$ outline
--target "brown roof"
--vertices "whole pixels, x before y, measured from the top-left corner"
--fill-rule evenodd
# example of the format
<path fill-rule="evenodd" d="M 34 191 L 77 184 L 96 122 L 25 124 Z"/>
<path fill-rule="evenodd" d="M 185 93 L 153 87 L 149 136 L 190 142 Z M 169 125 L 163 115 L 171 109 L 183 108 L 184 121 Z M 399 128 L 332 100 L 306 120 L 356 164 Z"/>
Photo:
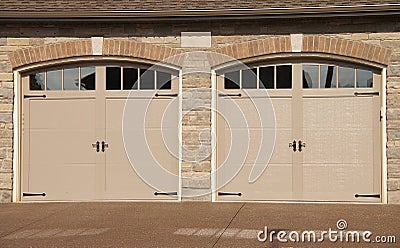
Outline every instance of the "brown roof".
<path fill-rule="evenodd" d="M 173 16 L 179 16 L 179 13 L 199 13 L 212 12 L 225 13 L 229 11 L 233 13 L 247 12 L 263 10 L 267 10 L 271 13 L 283 13 L 289 10 L 299 13 L 316 12 L 327 11 L 327 10 L 343 12 L 357 11 L 376 11 L 377 9 L 386 10 L 400 10 L 399 0 L 217 0 L 202 0 L 198 1 L 194 0 L 0 0 L 0 17 L 11 17 L 10 13 L 18 14 L 20 16 L 26 13 L 61 13 L 67 14 L 68 13 L 103 13 L 108 12 L 124 14 L 129 13 L 147 13 L 157 17 L 157 13 L 168 13 Z"/>

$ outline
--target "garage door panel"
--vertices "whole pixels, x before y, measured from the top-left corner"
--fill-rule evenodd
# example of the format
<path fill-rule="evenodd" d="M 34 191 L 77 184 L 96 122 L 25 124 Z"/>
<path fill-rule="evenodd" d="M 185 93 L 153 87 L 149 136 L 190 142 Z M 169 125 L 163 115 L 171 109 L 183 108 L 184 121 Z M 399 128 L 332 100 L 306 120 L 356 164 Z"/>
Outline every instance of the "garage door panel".
<path fill-rule="evenodd" d="M 70 129 L 81 129 L 85 126 L 88 130 L 95 126 L 95 100 L 91 99 L 71 100 L 65 100 L 31 100 L 29 105 L 30 117 L 29 124 L 31 129 L 57 129 L 61 128 Z"/>
<path fill-rule="evenodd" d="M 178 125 L 178 98 L 154 98 L 147 107 L 146 111 L 146 115 L 145 124 L 146 128 L 173 128 L 177 129 Z"/>
<path fill-rule="evenodd" d="M 95 174 L 96 167 L 95 163 L 87 164 L 80 163 L 82 164 L 59 163 L 56 162 L 52 163 L 37 163 L 39 164 L 32 163 L 30 164 L 31 168 L 30 172 L 28 192 L 46 193 L 46 197 L 40 197 L 39 200 L 93 200 L 97 199 L 96 192 L 96 172 Z M 35 198 L 29 197 L 24 200 L 35 200 Z"/>
<path fill-rule="evenodd" d="M 122 125 L 122 120 L 125 118 L 129 118 L 129 124 L 134 128 L 160 128 L 164 127 L 177 129 L 178 125 L 178 100 L 174 98 L 153 98 L 155 99 L 147 98 L 142 99 L 140 98 L 131 98 L 127 99 L 106 99 L 107 117 L 107 127 L 115 128 Z"/>
<path fill-rule="evenodd" d="M 171 196 L 157 195 L 153 194 L 158 190 L 153 188 L 139 177 L 132 167 L 127 163 L 122 163 L 118 164 L 114 163 L 108 163 L 106 173 L 106 191 L 105 198 L 108 199 L 118 200 L 120 199 L 133 200 L 131 199 L 140 200 L 177 200 L 177 196 Z M 164 182 L 164 185 L 169 186 L 169 190 L 166 192 L 177 192 L 177 181 Z"/>
<path fill-rule="evenodd" d="M 143 132 L 137 131 L 131 133 L 124 138 L 127 139 L 133 139 L 139 142 L 137 145 L 129 146 L 124 146 L 124 143 L 121 130 L 113 129 L 107 129 L 107 141 L 109 145 L 106 156 L 106 164 L 111 163 L 126 163 L 130 165 L 128 158 L 128 153 L 136 162 L 136 155 L 140 154 L 140 158 L 150 163 L 156 163 L 173 173 L 178 173 L 178 166 L 177 162 L 178 148 L 177 144 L 175 146 L 171 145 L 171 149 L 167 148 L 163 143 L 163 138 L 160 130 L 145 130 L 147 143 L 139 143 L 140 137 L 144 137 Z M 169 136 L 171 140 L 170 143 L 177 143 L 176 138 L 176 130 L 166 130 L 164 133 L 165 136 Z"/>
<path fill-rule="evenodd" d="M 373 162 L 373 151 L 374 147 L 373 140 L 373 130 L 370 128 L 344 129 L 346 128 L 334 128 L 330 129 L 304 129 L 303 141 L 307 143 L 303 153 L 303 159 L 304 163 L 331 163 L 335 164 L 340 163 L 350 163 L 363 164 Z"/>
<path fill-rule="evenodd" d="M 373 128 L 373 101 L 371 97 L 338 97 L 336 98 L 307 98 L 303 99 L 303 110 L 304 108 L 303 119 L 304 127 L 313 129 L 326 128 L 341 128 L 345 129 L 350 128 Z"/>
<path fill-rule="evenodd" d="M 263 173 L 255 183 L 249 183 L 249 177 L 252 167 L 253 166 L 245 165 L 232 181 L 224 187 L 218 190 L 220 192 L 238 192 L 242 193 L 242 196 L 219 196 L 218 200 L 267 200 L 265 199 L 274 200 L 287 200 L 292 199 L 293 194 L 292 189 L 292 164 L 269 164 Z M 235 167 L 241 167 L 240 163 L 232 166 Z M 255 166 L 265 166 L 261 164 Z M 220 182 L 224 182 L 221 178 Z"/>
<path fill-rule="evenodd" d="M 105 198 L 117 200 L 121 199 L 152 200 L 178 200 L 177 196 L 154 195 L 157 190 L 145 182 L 137 173 L 134 166 L 145 167 L 153 167 L 159 169 L 163 168 L 172 173 L 178 176 L 179 172 L 179 166 L 177 157 L 179 149 L 178 142 L 179 141 L 177 127 L 177 106 L 175 110 L 167 113 L 166 116 L 167 125 L 161 126 L 162 111 L 166 109 L 166 106 L 172 99 L 154 100 L 157 103 L 148 105 L 149 99 L 138 99 L 106 99 L 106 140 L 109 146 L 106 150 L 106 191 Z M 166 188 L 161 191 L 174 192 L 178 192 L 179 181 L 170 177 L 161 179 Z M 168 121 L 168 118 L 176 118 L 172 121 Z M 123 118 L 127 118 L 125 123 L 122 122 Z M 149 110 L 145 110 L 149 106 Z M 175 114 L 175 116 L 169 116 Z"/>
<path fill-rule="evenodd" d="M 292 163 L 293 159 L 292 154 L 292 149 L 287 145 L 292 141 L 292 137 L 293 137 L 291 128 L 277 128 L 275 131 L 276 138 L 275 139 L 274 151 L 273 152 L 270 161 L 270 163 L 275 164 L 287 164 Z"/>
<path fill-rule="evenodd" d="M 372 193 L 381 193 L 379 192 L 374 192 L 373 185 L 374 175 L 371 169 L 372 164 L 318 164 L 320 165 L 312 164 L 304 164 L 303 168 L 304 186 L 304 195 L 307 200 L 339 200 L 350 201 L 361 200 L 354 198 L 355 194 Z M 324 195 L 322 199 L 320 195 Z"/>
<path fill-rule="evenodd" d="M 95 159 L 95 148 L 92 147 L 92 143 L 95 143 L 96 138 L 93 130 L 53 129 L 31 129 L 30 134 L 30 160 L 32 164 L 39 163 L 51 164 L 60 161 L 64 161 L 64 163 L 76 164 L 85 163 L 94 163 Z"/>
<path fill-rule="evenodd" d="M 280 127 L 291 127 L 291 121 L 292 117 L 291 108 L 291 100 L 289 99 L 253 98 L 219 98 L 218 105 L 221 110 L 220 113 L 228 123 L 231 128 L 242 128 L 246 127 L 253 128 L 274 128 L 278 123 Z M 265 117 L 269 117 L 271 119 L 266 119 Z"/>

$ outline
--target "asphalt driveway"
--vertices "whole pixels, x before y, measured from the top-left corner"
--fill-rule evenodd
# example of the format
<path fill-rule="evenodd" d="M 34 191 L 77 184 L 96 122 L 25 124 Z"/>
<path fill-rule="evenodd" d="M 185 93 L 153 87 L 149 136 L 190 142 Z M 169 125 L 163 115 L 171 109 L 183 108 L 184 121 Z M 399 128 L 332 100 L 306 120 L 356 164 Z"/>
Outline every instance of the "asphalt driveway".
<path fill-rule="evenodd" d="M 195 247 L 400 247 L 400 206 L 392 205 L 338 204 L 290 204 L 268 203 L 163 203 L 108 202 L 100 203 L 48 203 L 0 204 L 0 247 Z M 266 229 L 268 234 L 265 242 L 257 240 L 265 238 L 265 232 L 259 234 L 260 231 Z M 360 237 L 360 242 L 351 242 L 352 235 Z M 331 233 L 331 238 L 328 233 L 330 229 L 338 234 Z M 346 242 L 346 232 L 351 234 Z M 340 231 L 344 240 L 340 242 Z M 393 236 L 397 239 L 397 243 L 393 243 Z M 362 235 L 368 236 L 365 242 Z M 314 233 L 317 239 L 313 243 Z M 337 241 L 332 242 L 336 234 Z M 304 234 L 305 242 L 301 242 Z M 277 233 L 281 232 L 279 240 Z M 367 230 L 372 235 L 367 235 Z M 387 243 L 381 243 L 383 239 Z"/>

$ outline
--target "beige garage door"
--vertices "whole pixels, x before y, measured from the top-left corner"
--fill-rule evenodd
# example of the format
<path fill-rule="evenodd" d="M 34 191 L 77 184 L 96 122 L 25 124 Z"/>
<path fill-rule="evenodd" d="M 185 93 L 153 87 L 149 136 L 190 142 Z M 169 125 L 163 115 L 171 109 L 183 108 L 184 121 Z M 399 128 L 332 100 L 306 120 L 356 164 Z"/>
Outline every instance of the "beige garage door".
<path fill-rule="evenodd" d="M 259 200 L 330 201 L 365 201 L 380 202 L 381 187 L 380 98 L 380 76 L 378 72 L 371 69 L 348 65 L 309 62 L 259 66 L 248 69 L 233 69 L 218 74 L 217 86 L 220 91 L 217 100 L 218 115 L 217 122 L 217 169 L 216 174 L 217 200 L 242 200 L 246 201 Z M 240 171 L 231 181 L 226 182 L 231 176 L 230 171 Z M 254 172 L 261 175 L 254 181 Z M 237 138 L 242 135 L 241 143 Z M 267 119 L 276 119 L 275 123 Z M 247 134 L 248 142 L 244 142 Z M 243 150 L 247 151 L 243 157 Z"/>
<path fill-rule="evenodd" d="M 136 163 L 159 166 L 177 175 L 179 167 L 174 148 L 178 149 L 178 105 L 176 98 L 178 91 L 178 81 L 176 72 L 162 68 L 155 69 L 137 65 L 115 66 L 80 66 L 36 72 L 23 77 L 23 140 L 22 187 L 22 201 L 55 200 L 145 200 L 150 199 L 177 200 L 178 181 L 165 178 L 167 187 L 161 191 L 144 182 L 135 169 Z M 124 128 L 135 130 L 134 136 L 124 137 L 123 128 L 124 117 L 136 120 L 132 126 Z M 163 133 L 172 134 L 169 138 L 170 146 L 166 147 L 163 141 Z M 128 147 L 124 146 L 129 139 L 134 139 L 133 146 Z M 132 102 L 135 108 L 125 108 L 127 101 Z M 133 158 L 138 150 L 142 155 L 139 160 Z M 162 122 L 168 122 L 169 126 L 163 127 Z"/>

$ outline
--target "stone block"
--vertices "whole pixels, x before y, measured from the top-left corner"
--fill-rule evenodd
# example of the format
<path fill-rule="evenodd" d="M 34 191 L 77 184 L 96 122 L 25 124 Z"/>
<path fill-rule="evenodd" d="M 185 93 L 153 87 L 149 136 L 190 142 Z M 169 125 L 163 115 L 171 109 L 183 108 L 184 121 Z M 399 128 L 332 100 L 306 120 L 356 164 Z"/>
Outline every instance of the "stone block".
<path fill-rule="evenodd" d="M 400 158 L 400 148 L 391 148 L 387 149 L 387 157 L 390 158 Z"/>
<path fill-rule="evenodd" d="M 28 38 L 7 38 L 7 45 L 10 46 L 26 46 L 30 45 L 30 39 Z"/>
<path fill-rule="evenodd" d="M 388 191 L 396 191 L 400 190 L 400 180 L 398 179 L 389 179 L 387 183 L 388 189 Z"/>
<path fill-rule="evenodd" d="M 12 137 L 8 138 L 6 138 L 0 137 L 0 147 L 12 147 L 13 143 L 13 141 Z"/>
<path fill-rule="evenodd" d="M 388 121 L 393 120 L 400 120 L 400 109 L 387 109 L 387 119 Z"/>
<path fill-rule="evenodd" d="M 11 104 L 0 104 L 0 112 L 12 112 L 13 110 L 13 105 Z"/>
<path fill-rule="evenodd" d="M 13 81 L 13 74 L 11 73 L 0 73 L 0 81 Z"/>
<path fill-rule="evenodd" d="M 183 188 L 182 191 L 182 201 L 211 201 L 211 191 L 208 189 L 197 189 L 187 188 Z"/>
<path fill-rule="evenodd" d="M 210 189 L 211 187 L 211 178 L 209 174 L 207 172 L 207 174 L 201 177 L 182 178 L 182 187 L 185 188 L 204 189 Z"/>
<path fill-rule="evenodd" d="M 203 162 L 198 162 L 193 164 L 193 171 L 196 172 L 211 172 L 211 162 L 209 161 L 201 161 Z"/>
<path fill-rule="evenodd" d="M 389 191 L 388 194 L 388 203 L 391 204 L 400 204 L 400 191 Z"/>
<path fill-rule="evenodd" d="M 3 138 L 12 138 L 13 136 L 13 131 L 11 130 L 4 129 L 0 129 L 0 137 Z"/>
<path fill-rule="evenodd" d="M 7 172 L 9 173 L 0 173 L 0 189 L 12 189 L 12 186 L 13 176 L 11 172 Z"/>
<path fill-rule="evenodd" d="M 0 203 L 10 203 L 12 200 L 12 191 L 10 190 L 4 189 L 0 189 Z"/>
<path fill-rule="evenodd" d="M 369 34 L 368 38 L 374 40 L 396 40 L 400 39 L 400 33 L 396 32 L 390 32 L 388 33 L 373 33 Z"/>
<path fill-rule="evenodd" d="M 389 160 L 388 169 L 388 178 L 391 179 L 396 178 L 400 178 L 400 163 L 398 164 L 391 164 Z"/>
<path fill-rule="evenodd" d="M 5 123 L 12 122 L 12 113 L 0 113 L 0 123 Z"/>
<path fill-rule="evenodd" d="M 13 90 L 14 88 L 14 82 L 2 82 L 0 87 L 5 89 L 0 89 L 0 96 L 3 96 L 3 98 L 8 98 L 12 99 L 14 94 Z M 1 93 L 2 92 L 4 93 Z"/>
<path fill-rule="evenodd" d="M 8 152 L 8 148 L 1 147 L 0 150 L 0 159 L 3 158 L 7 158 Z"/>
<path fill-rule="evenodd" d="M 12 172 L 13 166 L 13 164 L 12 160 L 8 159 L 4 159 L 6 160 L 0 161 L 0 172 Z"/>
<path fill-rule="evenodd" d="M 399 77 L 400 75 L 400 65 L 392 65 L 394 64 L 390 65 L 389 64 L 387 72 L 387 76 L 391 77 L 395 76 Z"/>
<path fill-rule="evenodd" d="M 353 33 L 355 34 L 351 34 L 351 39 L 356 40 L 367 40 L 369 37 L 367 33 Z"/>

